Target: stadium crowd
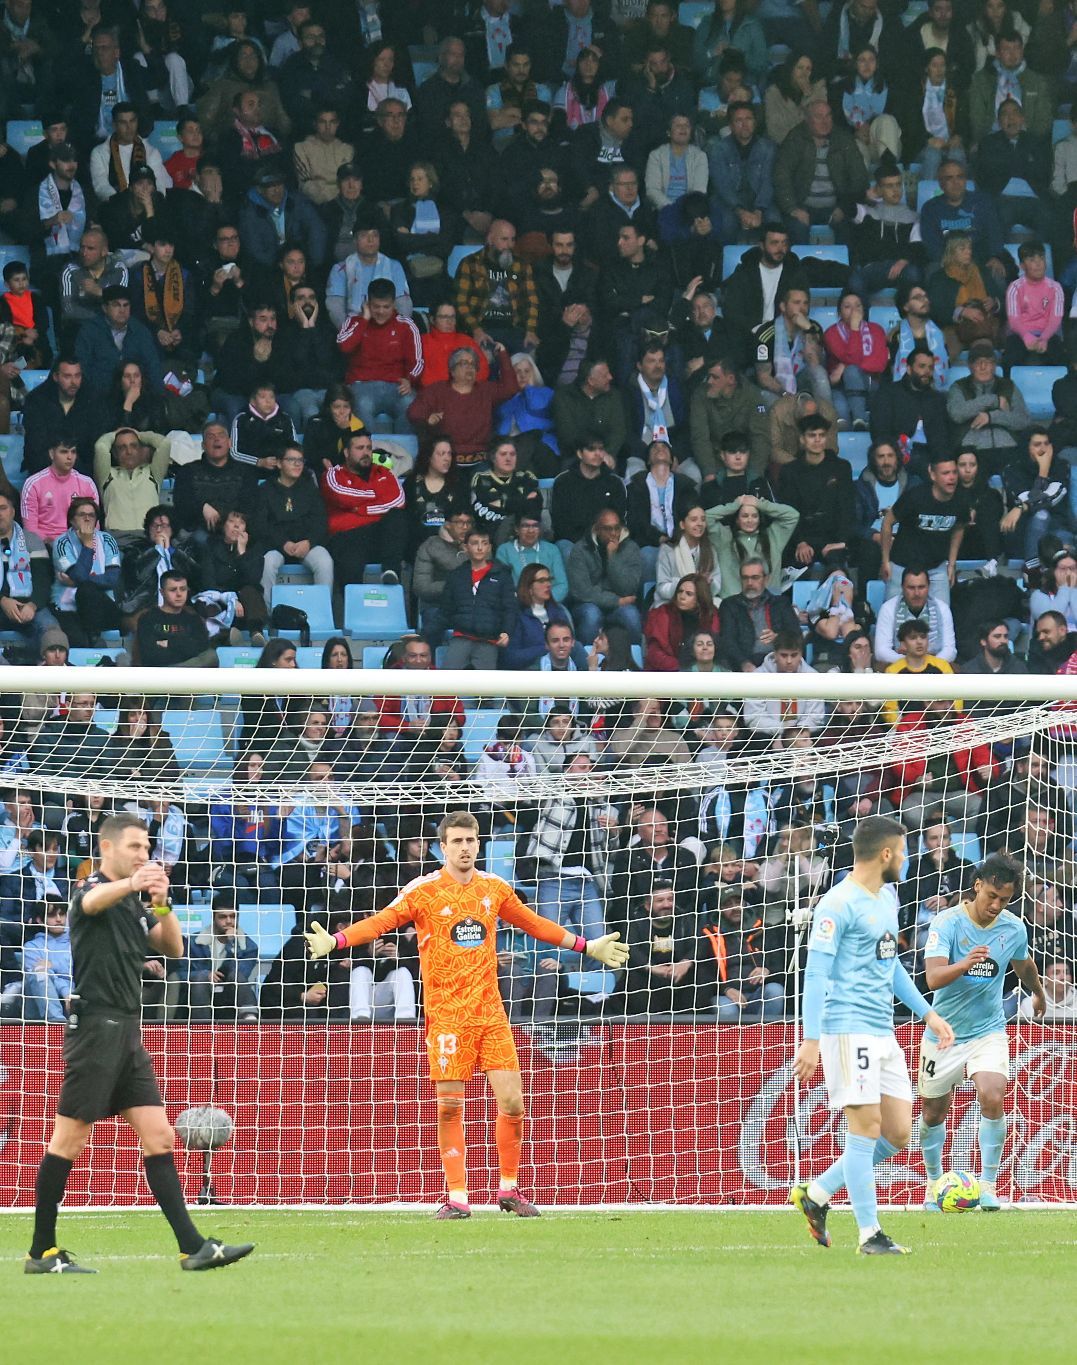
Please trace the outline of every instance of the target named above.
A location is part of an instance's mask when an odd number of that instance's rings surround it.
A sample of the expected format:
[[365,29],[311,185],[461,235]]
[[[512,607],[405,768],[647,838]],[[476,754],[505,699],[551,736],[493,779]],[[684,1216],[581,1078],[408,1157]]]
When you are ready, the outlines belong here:
[[[798,702],[473,705],[467,697],[247,699],[213,766],[245,785],[294,784],[293,804],[157,800],[188,768],[170,709],[108,692],[110,663],[197,667],[469,669],[1071,674],[1077,672],[1077,248],[1077,76],[1073,5],[873,0],[713,0],[335,0],[203,6],[184,0],[6,0],[0,7],[0,260],[0,643],[6,663],[101,664],[100,693],[69,694],[55,674],[0,709],[0,1014],[62,1020],[71,986],[64,907],[112,798],[92,794],[95,781],[129,780],[177,896],[199,909],[180,968],[146,962],[146,1010],[171,1019],[414,1020],[421,1005],[414,937],[402,933],[346,960],[309,963],[299,931],[315,915],[341,923],[382,907],[404,881],[437,867],[431,804],[386,819],[335,800],[337,782],[498,783],[479,809],[490,867],[510,871],[539,909],[590,936],[617,928],[633,948],[626,974],[587,973],[507,931],[498,955],[513,1019],[552,1020],[562,1011],[698,1014],[733,1022],[784,1017],[794,951],[788,908],[811,903],[848,864],[848,828],[867,812],[898,812],[909,827],[911,862],[902,890],[904,950],[916,971],[931,917],[966,891],[979,853],[1004,848],[1022,859],[1036,961],[1058,986],[1056,1018],[1075,1017],[1073,769],[1067,745],[961,744],[964,706]],[[696,790],[657,791],[639,802],[572,797],[506,802],[506,781],[659,764],[707,765]],[[741,755],[873,743],[880,762],[829,781],[723,783],[722,767]],[[886,761],[886,736],[931,726],[954,732],[947,759]],[[266,953],[249,908],[276,904],[296,930]]]

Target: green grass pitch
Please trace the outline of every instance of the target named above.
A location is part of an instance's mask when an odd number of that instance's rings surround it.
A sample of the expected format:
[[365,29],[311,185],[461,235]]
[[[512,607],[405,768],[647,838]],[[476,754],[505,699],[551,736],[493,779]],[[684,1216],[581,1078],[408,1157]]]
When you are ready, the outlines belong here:
[[198,1210],[199,1225],[229,1240],[257,1240],[257,1252],[238,1266],[197,1276],[180,1273],[166,1225],[152,1213],[61,1214],[61,1242],[100,1273],[95,1277],[23,1277],[20,1261],[29,1237],[30,1217],[0,1217],[0,1338],[4,1361],[172,1365],[187,1360],[262,1365],[318,1361],[405,1365],[685,1363],[888,1362],[1071,1362],[1077,1359],[1077,1213],[1007,1211],[994,1216],[893,1214],[883,1218],[887,1230],[914,1250],[908,1258],[867,1259],[854,1256],[855,1229],[849,1213],[831,1216],[835,1245],[827,1252],[811,1243],[799,1216],[775,1213],[549,1212],[540,1220],[518,1220],[483,1211],[467,1223],[437,1224],[427,1214]]

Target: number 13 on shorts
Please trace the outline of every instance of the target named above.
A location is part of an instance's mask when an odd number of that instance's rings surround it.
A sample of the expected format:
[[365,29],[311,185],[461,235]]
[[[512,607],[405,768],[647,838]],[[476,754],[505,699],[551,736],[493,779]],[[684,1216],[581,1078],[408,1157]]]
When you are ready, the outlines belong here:
[[443,1073],[448,1067],[450,1058],[457,1053],[458,1040],[456,1035],[451,1033],[438,1033],[436,1037],[438,1064]]

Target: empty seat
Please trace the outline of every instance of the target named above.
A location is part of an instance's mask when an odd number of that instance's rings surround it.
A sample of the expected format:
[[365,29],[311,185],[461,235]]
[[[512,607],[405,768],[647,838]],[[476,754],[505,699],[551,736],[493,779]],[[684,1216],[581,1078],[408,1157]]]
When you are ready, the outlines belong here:
[[[289,605],[306,612],[312,638],[326,638],[339,632],[334,620],[332,604],[332,591],[328,586],[313,584],[277,584],[273,587],[272,606]],[[298,632],[280,631],[280,635],[286,638],[298,638]]]
[[1038,420],[1050,419],[1055,414],[1051,396],[1054,383],[1068,373],[1065,366],[1029,366],[1012,366],[1010,377],[1024,398],[1031,417]]
[[34,390],[48,378],[50,372],[46,369],[27,369],[22,372],[22,380],[27,392]]
[[71,666],[82,666],[95,667],[106,657],[117,662],[124,651],[122,647],[115,647],[85,648],[70,648],[68,656],[68,661]]
[[172,743],[180,769],[186,771],[206,773],[212,770],[228,769],[230,765],[225,746],[221,717],[217,711],[179,709],[163,711],[161,723]]
[[0,435],[0,460],[4,473],[12,484],[20,489],[27,476],[22,466],[24,445],[24,437],[20,434]]
[[320,669],[323,653],[323,646],[312,646],[306,647],[297,647],[296,651],[297,665],[300,669]]
[[955,364],[948,367],[945,381],[942,387],[945,392],[955,383],[960,379],[968,376],[970,372],[968,365]]
[[886,596],[887,584],[881,580],[875,579],[867,582],[865,589],[865,596],[868,604],[877,617]]
[[41,120],[14,120],[6,122],[6,143],[23,158],[31,148],[44,140],[44,128]]
[[268,962],[279,956],[284,943],[291,934],[296,918],[295,908],[291,904],[265,903],[251,904],[240,902],[237,906],[237,918],[239,930],[254,941],[258,949],[258,961]]
[[[1052,143],[1056,144],[1065,140],[1069,137],[1072,130],[1071,120],[1067,118],[1055,118],[1052,125]],[[12,125],[9,124],[9,130]]]
[[812,306],[810,313],[811,319],[816,322],[824,332],[839,320],[838,308],[834,306]]
[[850,431],[838,433],[839,455],[849,461],[855,479],[866,468],[868,451],[871,444],[871,437],[869,432],[855,432]]
[[490,709],[465,708],[465,717],[462,735],[462,740],[465,757],[470,764],[475,764],[482,755],[485,746],[493,742],[496,737],[496,730],[501,717],[500,712]]
[[515,861],[515,842],[513,838],[495,837],[489,840],[486,846],[485,855],[486,870],[491,874],[501,877],[511,885],[514,881]]
[[678,8],[677,17],[680,23],[689,27],[698,28],[706,17],[714,14],[714,7],[713,0],[682,0]]
[[452,248],[449,255],[447,265],[447,272],[450,278],[455,278],[461,261],[467,256],[483,250],[481,244],[459,244]]
[[147,139],[160,154],[165,161],[181,148],[181,143],[176,130],[176,124],[174,120],[157,121]]
[[380,669],[384,666],[386,647],[381,644],[363,646],[362,655],[362,667],[369,669]]
[[901,316],[896,306],[889,304],[877,304],[869,307],[869,320],[879,325],[888,334],[901,322]]
[[395,640],[410,629],[407,620],[403,588],[399,585],[367,584],[348,584],[345,590],[344,631],[353,638],[361,640]]
[[258,648],[253,646],[242,647],[222,646],[217,649],[219,664],[222,669],[235,668],[254,668],[262,651]]
[[749,245],[738,244],[723,246],[722,265],[722,276],[723,280],[727,279],[733,272],[746,252],[753,248]]

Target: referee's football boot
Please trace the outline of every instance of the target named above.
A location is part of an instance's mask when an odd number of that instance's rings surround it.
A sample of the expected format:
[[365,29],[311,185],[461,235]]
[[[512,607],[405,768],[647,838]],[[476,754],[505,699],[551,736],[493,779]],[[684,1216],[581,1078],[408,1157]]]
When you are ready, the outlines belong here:
[[246,1257],[254,1250],[255,1244],[226,1245],[216,1239],[208,1238],[197,1252],[180,1255],[181,1268],[186,1271],[200,1271],[216,1269],[229,1265]]
[[96,1270],[77,1263],[67,1250],[59,1248],[49,1248],[42,1256],[37,1258],[27,1255],[24,1261],[24,1274],[97,1274]]
[[816,1203],[808,1197],[808,1183],[796,1184],[791,1190],[788,1202],[794,1205],[806,1218],[810,1234],[819,1245],[825,1248],[830,1247],[831,1239],[826,1228],[829,1205]]
[[909,1249],[897,1243],[879,1228],[872,1236],[858,1246],[857,1255],[910,1255]]
[[521,1195],[518,1188],[514,1188],[510,1190],[499,1191],[497,1198],[497,1204],[500,1211],[526,1218],[541,1217],[540,1210]]

